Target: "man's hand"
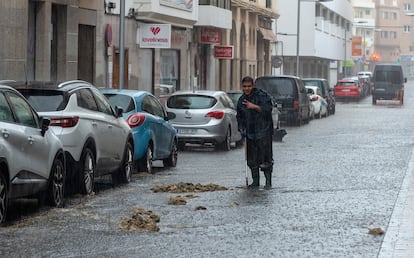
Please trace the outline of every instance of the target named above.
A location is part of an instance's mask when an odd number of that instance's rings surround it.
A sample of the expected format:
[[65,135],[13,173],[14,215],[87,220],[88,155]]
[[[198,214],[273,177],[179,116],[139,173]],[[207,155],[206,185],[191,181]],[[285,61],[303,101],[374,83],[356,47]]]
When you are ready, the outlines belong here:
[[257,105],[252,103],[245,99],[246,100],[243,100],[242,104],[243,104],[247,107],[245,108],[252,109],[253,109],[257,111],[258,112],[260,112],[261,109],[260,106]]

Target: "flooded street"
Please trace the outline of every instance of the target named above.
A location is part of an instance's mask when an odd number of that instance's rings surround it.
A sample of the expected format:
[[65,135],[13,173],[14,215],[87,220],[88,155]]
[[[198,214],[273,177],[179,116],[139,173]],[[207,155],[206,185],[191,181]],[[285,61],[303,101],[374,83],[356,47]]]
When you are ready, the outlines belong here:
[[[73,196],[68,199],[65,208],[37,207],[37,200],[18,200],[10,207],[12,215],[8,224],[0,229],[1,246],[0,256],[5,257],[251,257],[377,257],[383,238],[381,231],[369,231],[376,228],[386,231],[403,178],[412,155],[414,140],[414,83],[408,82],[404,107],[373,105],[370,96],[358,102],[337,102],[336,114],[323,119],[316,119],[300,127],[285,126],[288,133],[282,142],[274,142],[274,156],[273,189],[263,190],[264,176],[261,172],[261,189],[248,191],[245,187],[244,147],[235,148],[228,152],[191,146],[179,153],[177,168],[156,167],[154,174],[138,173],[134,175],[130,184],[112,188],[111,180],[104,178],[98,180],[96,194],[92,196]],[[153,223],[159,230],[128,228],[122,222],[133,217],[137,209],[147,215],[160,217]],[[193,188],[189,191],[177,191],[189,186]],[[134,219],[143,222],[145,215]],[[195,191],[197,183],[203,190]]]

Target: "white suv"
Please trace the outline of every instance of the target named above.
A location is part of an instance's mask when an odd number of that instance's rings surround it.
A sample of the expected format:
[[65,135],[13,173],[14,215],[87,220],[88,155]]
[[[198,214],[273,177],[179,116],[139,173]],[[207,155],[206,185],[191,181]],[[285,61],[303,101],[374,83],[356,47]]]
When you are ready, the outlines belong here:
[[49,119],[40,118],[23,96],[11,87],[0,85],[0,195],[0,225],[6,220],[8,200],[12,198],[30,197],[35,196],[42,199],[46,197],[51,205],[58,207],[64,206],[64,189],[66,172],[65,167],[65,157],[61,141],[48,128],[50,121]]
[[68,170],[68,183],[72,192],[80,192],[84,194],[91,194],[94,189],[94,177],[103,175],[112,174],[113,183],[129,183],[133,166],[133,140],[131,130],[122,117],[122,108],[113,109],[105,96],[94,86],[88,82],[75,80],[62,83],[44,83],[36,82],[25,85],[12,85],[21,92],[41,115],[51,119],[50,127],[63,143],[66,155]]

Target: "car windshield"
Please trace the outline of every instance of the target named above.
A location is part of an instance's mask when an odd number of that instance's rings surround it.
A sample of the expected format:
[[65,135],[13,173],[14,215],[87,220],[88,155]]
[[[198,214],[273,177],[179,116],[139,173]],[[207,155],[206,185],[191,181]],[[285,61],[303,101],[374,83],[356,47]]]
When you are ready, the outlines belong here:
[[42,90],[38,91],[28,90],[21,90],[21,92],[37,112],[42,112],[59,111],[65,109],[66,105],[64,99],[63,92],[59,91]]
[[235,107],[237,106],[238,101],[240,97],[243,93],[241,92],[229,92],[231,93],[227,93],[230,98],[232,101]]
[[337,86],[356,86],[355,82],[339,82],[338,81]]
[[121,108],[125,111],[123,112],[129,112],[135,109],[134,101],[133,101],[132,97],[124,95],[116,94],[105,93],[104,95],[106,96],[111,104],[111,106],[115,109],[116,106],[123,107]]
[[319,82],[318,81],[304,80],[304,85],[307,86],[319,86]]
[[207,109],[213,107],[217,102],[217,101],[214,97],[210,96],[200,95],[174,95],[176,96],[171,96],[167,101],[167,107],[171,108],[180,109]]
[[291,79],[287,78],[263,78],[256,81],[256,87],[260,88],[264,90],[269,94],[272,96],[291,96],[295,94],[295,88]]

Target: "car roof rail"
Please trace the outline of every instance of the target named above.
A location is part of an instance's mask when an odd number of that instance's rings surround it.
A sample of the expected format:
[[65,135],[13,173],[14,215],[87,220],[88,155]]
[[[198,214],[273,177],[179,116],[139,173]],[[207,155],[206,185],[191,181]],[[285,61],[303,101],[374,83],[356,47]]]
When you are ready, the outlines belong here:
[[14,80],[0,80],[0,84],[4,84],[13,83],[17,82]]
[[84,83],[89,85],[93,85],[92,84],[86,81],[80,80],[69,80],[71,81],[66,81],[59,84],[58,87],[59,88],[66,87],[64,86],[71,85],[77,83]]

